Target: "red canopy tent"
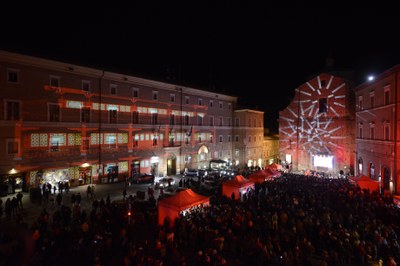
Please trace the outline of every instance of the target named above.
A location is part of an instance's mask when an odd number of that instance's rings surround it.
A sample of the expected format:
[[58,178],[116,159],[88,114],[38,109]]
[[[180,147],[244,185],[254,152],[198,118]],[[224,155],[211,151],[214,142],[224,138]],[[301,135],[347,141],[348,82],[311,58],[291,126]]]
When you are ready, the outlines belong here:
[[379,189],[379,184],[380,182],[376,180],[374,180],[364,175],[360,175],[358,176],[348,177],[349,182],[359,186],[362,189],[368,189],[371,191],[378,191]]
[[177,219],[182,212],[201,204],[205,205],[209,205],[209,197],[204,196],[196,193],[190,189],[185,189],[187,190],[180,191],[175,195],[171,197],[159,200],[158,205],[158,222],[161,226],[164,222],[164,220],[167,216],[170,220],[172,226],[176,217]]
[[280,177],[282,173],[272,168],[269,167],[264,170],[267,174],[268,179],[269,178],[273,178]]
[[259,171],[252,173],[249,177],[249,179],[253,181],[255,183],[263,183],[265,180],[266,182],[267,174],[264,170],[259,170]]
[[373,191],[378,191],[379,189],[379,184],[380,182],[376,180],[374,180],[368,177],[363,175],[361,178],[356,181],[358,186],[362,189],[368,189],[372,192]]
[[228,196],[226,197],[231,197],[233,192],[235,195],[235,199],[240,199],[240,194],[242,195],[246,192],[248,188],[250,188],[254,189],[254,181],[245,178],[241,175],[237,175],[231,180],[227,181],[222,184],[222,194]]
[[282,170],[282,165],[275,163],[273,163],[269,165],[268,168],[271,168],[275,170]]

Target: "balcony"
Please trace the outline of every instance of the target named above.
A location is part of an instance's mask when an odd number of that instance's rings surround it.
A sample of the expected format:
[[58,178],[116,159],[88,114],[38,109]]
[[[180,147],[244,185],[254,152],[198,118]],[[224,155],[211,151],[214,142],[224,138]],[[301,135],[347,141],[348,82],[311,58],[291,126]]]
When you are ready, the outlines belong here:
[[23,150],[22,157],[24,159],[34,159],[53,158],[62,158],[75,157],[80,155],[81,151],[80,152],[80,147],[67,148],[59,147],[56,150],[53,146],[51,149],[45,148],[47,149],[37,149]]

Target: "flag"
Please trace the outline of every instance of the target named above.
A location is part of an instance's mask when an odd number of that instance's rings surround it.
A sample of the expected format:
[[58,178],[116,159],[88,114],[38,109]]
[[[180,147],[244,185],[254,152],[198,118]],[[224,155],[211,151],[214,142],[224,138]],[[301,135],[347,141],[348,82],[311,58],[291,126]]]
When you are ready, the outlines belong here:
[[190,137],[192,133],[192,130],[193,126],[191,126],[191,127],[186,133],[187,137]]

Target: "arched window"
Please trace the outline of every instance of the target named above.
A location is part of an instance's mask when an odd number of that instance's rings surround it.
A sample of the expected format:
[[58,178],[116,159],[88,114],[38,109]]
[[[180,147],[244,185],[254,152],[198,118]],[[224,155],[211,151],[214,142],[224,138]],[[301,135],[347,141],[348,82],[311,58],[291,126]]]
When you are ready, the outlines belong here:
[[362,158],[359,158],[358,163],[358,173],[359,175],[362,174],[363,168],[363,162]]
[[369,164],[369,171],[370,177],[371,179],[375,179],[375,170],[374,165],[371,161]]

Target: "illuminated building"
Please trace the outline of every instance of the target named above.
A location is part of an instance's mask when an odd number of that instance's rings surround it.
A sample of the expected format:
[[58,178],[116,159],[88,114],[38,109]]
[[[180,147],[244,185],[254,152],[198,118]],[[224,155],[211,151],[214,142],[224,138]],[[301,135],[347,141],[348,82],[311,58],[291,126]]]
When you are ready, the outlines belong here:
[[264,135],[264,143],[263,147],[264,147],[263,153],[264,151],[263,157],[265,161],[265,166],[267,166],[273,163],[280,163],[279,144],[279,135]]
[[[59,181],[68,180],[72,186],[88,183],[103,183],[119,181],[139,173],[152,173],[157,176],[170,175],[182,172],[186,167],[191,168],[205,167],[210,159],[218,158],[230,160],[234,157],[243,162],[248,158],[243,154],[233,157],[235,135],[252,136],[252,145],[259,142],[263,126],[263,114],[257,111],[257,125],[250,125],[255,131],[250,134],[246,134],[247,125],[234,130],[233,123],[237,98],[232,96],[117,73],[24,55],[0,51],[0,63],[1,109],[0,171],[3,183],[11,178],[21,180],[25,190],[44,181],[55,184]],[[253,158],[258,160],[262,149],[255,146],[257,152]],[[234,148],[243,149],[244,143],[238,146]]]
[[399,153],[399,149],[397,143],[399,132],[397,132],[399,116],[398,96],[399,92],[399,76],[400,66],[396,66],[365,82],[355,87],[356,113],[356,149],[357,153],[356,162],[356,168],[357,174],[362,174],[370,177],[376,180],[380,180],[381,191],[385,193],[393,193],[399,191],[399,187],[398,172],[400,168]]
[[263,157],[264,141],[264,112],[255,110],[245,109],[235,110],[234,115],[235,122],[234,133],[234,153],[233,158],[235,164],[241,167],[245,165],[249,167],[256,166],[264,167],[265,165]]
[[286,108],[279,113],[279,125],[280,159],[287,165],[291,165],[293,171],[306,170],[321,171],[333,174],[337,174],[341,171],[346,174],[353,173],[355,159],[354,140],[354,107],[352,94],[349,81],[341,77],[326,73],[321,73],[309,79],[306,83],[305,83],[296,88],[293,100]]

